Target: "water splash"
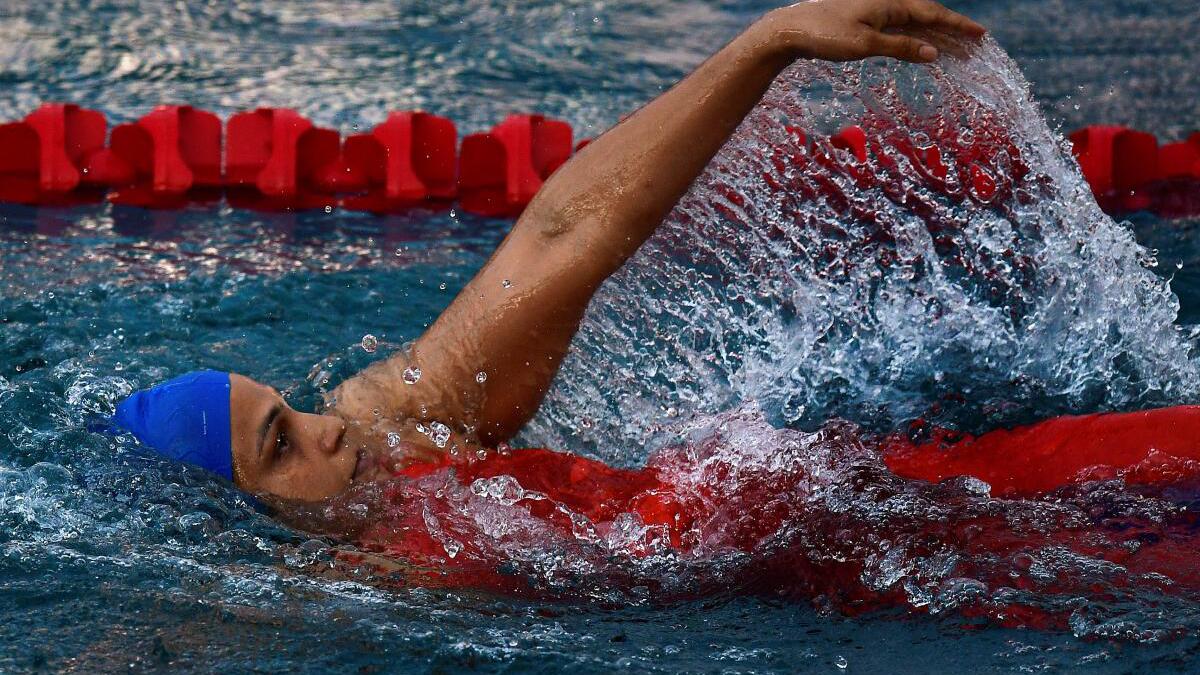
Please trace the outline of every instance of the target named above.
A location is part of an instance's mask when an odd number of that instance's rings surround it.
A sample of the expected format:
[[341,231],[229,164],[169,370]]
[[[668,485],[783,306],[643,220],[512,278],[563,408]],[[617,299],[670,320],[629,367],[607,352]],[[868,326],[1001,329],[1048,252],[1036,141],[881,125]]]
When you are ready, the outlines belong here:
[[[531,443],[598,453],[611,461],[630,463],[668,438],[676,416],[716,412],[747,401],[757,401],[776,424],[812,429],[837,415],[882,431],[921,415],[973,430],[1065,413],[1194,401],[1200,384],[1191,340],[1173,323],[1179,306],[1167,282],[1153,273],[1154,255],[1137,244],[1130,231],[1099,211],[1061,137],[1047,127],[1014,63],[990,40],[967,60],[946,58],[930,68],[879,60],[855,64],[799,63],[784,73],[658,232],[594,300],[569,359],[526,437]],[[864,159],[830,143],[828,136],[849,124],[862,127],[869,141]]]

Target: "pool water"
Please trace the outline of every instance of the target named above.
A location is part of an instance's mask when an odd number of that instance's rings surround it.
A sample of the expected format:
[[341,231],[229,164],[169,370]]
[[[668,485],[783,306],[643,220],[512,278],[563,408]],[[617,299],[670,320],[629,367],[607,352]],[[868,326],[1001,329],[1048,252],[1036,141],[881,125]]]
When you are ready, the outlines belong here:
[[[86,423],[132,390],[198,366],[240,371],[281,388],[297,406],[315,406],[321,391],[419,335],[488,256],[511,224],[439,209],[386,217],[349,213],[264,214],[208,205],[160,213],[98,205],[63,209],[0,208],[0,670],[409,671],[898,672],[1187,672],[1199,651],[1200,597],[1134,592],[1035,596],[1032,606],[1069,608],[1065,629],[1015,629],[970,618],[947,599],[950,578],[921,589],[904,581],[931,574],[915,554],[875,566],[857,585],[906,588],[904,602],[853,617],[821,598],[742,592],[755,560],[708,569],[693,559],[678,569],[711,572],[730,589],[663,603],[632,589],[571,588],[548,574],[549,597],[534,601],[470,591],[402,587],[332,566],[331,541],[280,525],[223,483],[86,432]],[[740,446],[721,446],[723,460],[768,461],[840,416],[868,439],[919,416],[974,432],[1062,413],[1200,402],[1200,366],[1194,356],[1200,312],[1200,221],[1137,216],[1119,225],[1097,212],[1053,135],[1089,123],[1124,123],[1176,140],[1200,119],[1199,13],[1191,2],[1028,2],[954,4],[987,24],[1031,84],[1032,105],[1018,72],[996,48],[930,75],[923,70],[876,63],[862,69],[803,66],[790,72],[651,244],[601,293],[547,406],[521,438],[635,467],[655,448],[712,423],[745,421]],[[419,107],[453,118],[463,133],[484,129],[510,111],[534,110],[569,120],[581,136],[594,135],[667,86],[769,5],[759,3],[639,2],[505,3],[490,1],[429,3],[43,3],[0,7],[0,118],[15,119],[45,100],[72,100],[128,122],[159,102],[185,102],[226,115],[261,105],[287,106],[345,133],[372,127],[390,110]],[[829,202],[796,202],[763,187],[758,149],[779,144],[782,119],[824,131],[873,113],[880,133],[910,133],[908,121],[1001,122],[1040,177],[1021,209],[935,202],[946,222],[957,223],[957,247],[932,247],[913,209],[846,182],[846,166],[823,173],[892,236],[886,246]],[[895,545],[952,507],[943,494],[906,486],[885,514],[855,482],[872,474],[836,463],[810,487],[829,502],[793,527],[800,537],[849,512],[861,519],[850,548],[867,552],[893,526]],[[1062,498],[1062,514],[1120,512],[1146,523],[1161,515],[1164,501],[1108,485]],[[955,509],[1000,509],[1011,521],[1033,522],[1038,504],[1006,505],[961,487],[949,488]],[[528,543],[541,564],[596,563]],[[1060,571],[1104,579],[1087,561],[1054,559]],[[835,275],[818,265],[822,249],[844,264]],[[779,180],[800,191],[809,177],[780,174]],[[381,339],[375,354],[358,346],[365,333]],[[988,253],[1014,249],[1024,266]],[[1174,497],[1190,513],[1197,495]]]

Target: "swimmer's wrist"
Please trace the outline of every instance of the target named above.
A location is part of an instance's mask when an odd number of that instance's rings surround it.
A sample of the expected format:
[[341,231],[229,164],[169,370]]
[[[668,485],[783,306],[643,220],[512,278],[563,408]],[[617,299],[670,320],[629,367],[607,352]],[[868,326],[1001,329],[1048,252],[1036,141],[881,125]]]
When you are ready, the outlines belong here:
[[766,13],[743,34],[747,41],[747,46],[760,60],[781,70],[796,60],[806,56],[803,46],[808,41],[805,35],[796,29],[793,21],[788,21],[782,14],[781,8]]

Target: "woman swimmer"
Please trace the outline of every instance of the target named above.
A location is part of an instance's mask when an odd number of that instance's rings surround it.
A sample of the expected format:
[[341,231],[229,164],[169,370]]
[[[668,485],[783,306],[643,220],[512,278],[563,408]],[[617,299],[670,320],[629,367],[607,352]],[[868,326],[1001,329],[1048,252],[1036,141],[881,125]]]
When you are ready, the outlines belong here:
[[588,145],[550,178],[482,269],[408,352],[368,367],[336,388],[323,415],[292,410],[277,392],[238,374],[193,373],[134,395],[119,407],[114,422],[160,453],[214,470],[247,491],[301,501],[319,501],[344,491],[351,483],[384,479],[396,470],[386,440],[403,444],[407,464],[438,457],[449,445],[493,447],[512,438],[537,410],[595,291],[652,233],[785,67],[799,58],[845,61],[883,55],[915,62],[934,61],[944,40],[980,38],[985,28],[931,0],[815,0],[771,11],[669,90]]
[[[466,455],[506,442],[534,415],[595,292],[652,233],[785,67],[799,58],[845,61],[880,55],[927,63],[956,40],[980,38],[984,28],[930,0],[813,0],[769,12],[682,81],[590,144],[552,176],[484,267],[410,350],[369,367],[335,389],[323,414],[304,414],[289,407],[279,393],[244,376],[207,371],[192,373],[131,396],[117,408],[114,423],[165,456],[194,463],[222,475],[250,493],[306,503],[328,499],[359,483],[425,474],[449,463],[447,449],[458,446]],[[1183,407],[1139,413],[1062,418],[1022,430],[921,445],[894,438],[885,446],[885,462],[900,476],[935,481],[955,475],[973,475],[989,482],[998,493],[1039,494],[1075,481],[1137,471],[1152,475],[1165,455],[1185,461],[1200,459],[1200,409]],[[596,521],[629,511],[671,530],[672,545],[680,546],[678,527],[701,516],[696,508],[661,498],[668,487],[653,469],[623,470],[545,450],[520,450],[461,468],[461,480],[509,475]],[[424,540],[412,535],[395,554],[418,554]]]

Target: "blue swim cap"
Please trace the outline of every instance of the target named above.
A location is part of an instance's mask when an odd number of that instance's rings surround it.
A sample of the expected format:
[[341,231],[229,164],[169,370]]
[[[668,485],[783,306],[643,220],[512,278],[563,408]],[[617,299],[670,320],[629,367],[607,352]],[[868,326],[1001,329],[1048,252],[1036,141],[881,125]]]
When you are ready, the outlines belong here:
[[195,371],[133,394],[119,404],[111,421],[118,429],[130,432],[143,444],[165,457],[199,466],[232,480],[232,456],[230,414],[230,379],[228,373],[213,371]]

